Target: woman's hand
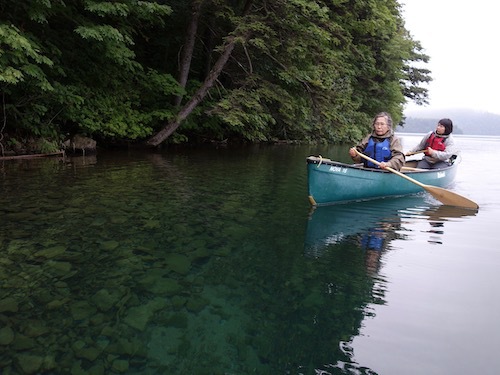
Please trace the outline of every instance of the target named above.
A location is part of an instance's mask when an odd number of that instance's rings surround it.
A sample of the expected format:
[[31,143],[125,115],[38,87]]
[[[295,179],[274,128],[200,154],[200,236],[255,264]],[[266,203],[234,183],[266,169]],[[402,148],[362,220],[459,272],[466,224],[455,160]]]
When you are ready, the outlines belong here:
[[353,147],[349,149],[349,154],[353,159],[356,155],[357,156],[356,150],[355,147]]

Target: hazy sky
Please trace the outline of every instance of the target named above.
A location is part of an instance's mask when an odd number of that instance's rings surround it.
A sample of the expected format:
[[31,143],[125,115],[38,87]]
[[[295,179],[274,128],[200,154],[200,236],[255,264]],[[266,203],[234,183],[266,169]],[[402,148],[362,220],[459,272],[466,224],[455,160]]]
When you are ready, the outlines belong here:
[[458,1],[454,0],[400,0],[407,29],[415,40],[420,41],[426,54],[432,59],[427,66],[432,72],[433,81],[428,85],[430,100],[430,104],[424,107],[418,107],[411,103],[407,105],[407,109],[424,108],[434,109],[463,108],[500,113],[500,4],[493,0]]

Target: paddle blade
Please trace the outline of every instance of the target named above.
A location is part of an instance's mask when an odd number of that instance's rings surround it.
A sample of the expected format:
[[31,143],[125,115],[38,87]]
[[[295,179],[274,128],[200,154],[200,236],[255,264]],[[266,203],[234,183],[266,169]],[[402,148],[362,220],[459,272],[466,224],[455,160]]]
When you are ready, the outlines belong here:
[[458,194],[440,187],[425,185],[424,189],[428,192],[435,198],[443,203],[443,204],[452,206],[468,208],[477,210],[479,207],[476,203]]

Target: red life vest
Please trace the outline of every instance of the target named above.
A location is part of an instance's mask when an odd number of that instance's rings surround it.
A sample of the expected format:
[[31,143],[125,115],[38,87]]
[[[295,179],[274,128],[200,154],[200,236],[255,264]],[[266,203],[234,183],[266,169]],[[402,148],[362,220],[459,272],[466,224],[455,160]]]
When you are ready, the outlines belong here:
[[428,138],[426,142],[426,148],[430,147],[434,150],[439,151],[444,151],[446,148],[445,142],[446,138],[443,138],[438,136],[433,132]]

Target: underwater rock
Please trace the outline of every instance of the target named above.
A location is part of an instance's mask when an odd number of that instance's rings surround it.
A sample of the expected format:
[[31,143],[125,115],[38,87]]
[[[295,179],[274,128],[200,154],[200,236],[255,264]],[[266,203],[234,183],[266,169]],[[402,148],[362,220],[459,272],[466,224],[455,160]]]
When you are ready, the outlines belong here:
[[183,307],[186,303],[187,302],[187,298],[179,296],[176,296],[172,297],[172,304],[175,309],[179,309]]
[[204,309],[208,304],[208,300],[207,300],[203,298],[199,297],[197,298],[193,298],[189,300],[186,304],[186,308],[190,311],[196,313],[197,313]]
[[48,259],[50,258],[54,258],[62,254],[66,251],[66,246],[62,245],[58,245],[60,246],[55,246],[41,250],[40,250],[34,254],[37,257],[43,257]]
[[83,320],[89,318],[97,312],[97,309],[93,306],[91,306],[88,302],[84,301],[80,301],[73,303],[73,304],[70,309],[71,311],[72,316],[74,320]]
[[183,314],[177,313],[173,315],[167,320],[167,323],[168,327],[183,329],[187,329],[188,327],[188,319],[186,314]]
[[65,275],[70,272],[72,267],[71,263],[59,261],[50,260],[43,264],[47,267],[50,267],[49,273],[51,271],[53,271],[56,276],[61,276]]
[[200,248],[190,253],[190,257],[193,262],[201,262],[209,259],[211,256],[212,255],[210,251],[206,248]]
[[111,309],[114,305],[118,303],[121,297],[121,293],[114,291],[111,293],[106,289],[100,289],[91,299],[92,303],[94,303],[99,310],[105,312]]
[[84,347],[82,348],[77,348],[74,352],[74,353],[77,358],[81,358],[86,359],[92,362],[95,361],[102,352],[103,351],[99,349],[94,347]]
[[128,371],[129,367],[129,363],[127,360],[119,359],[115,359],[112,364],[112,368],[113,370],[118,372],[121,373]]
[[152,285],[149,289],[152,293],[159,295],[169,296],[177,294],[182,290],[181,286],[175,280],[171,279],[170,279],[160,278],[162,279],[158,279],[156,283]]
[[86,375],[105,375],[106,373],[104,364],[100,361],[94,365],[87,370]]
[[160,229],[161,227],[161,222],[158,220],[148,220],[144,223],[143,227],[146,229]]
[[71,375],[86,375],[87,373],[81,366],[81,360],[77,361],[76,361],[72,364],[71,369],[70,371]]
[[114,240],[109,240],[111,241],[106,241],[101,243],[100,247],[104,250],[112,250],[116,249],[119,245],[119,242]]
[[164,269],[160,268],[151,268],[142,278],[138,279],[138,283],[146,287],[153,285],[164,276],[168,274],[168,271]]
[[43,322],[36,320],[27,320],[23,322],[24,326],[22,330],[21,331],[28,337],[30,337],[35,338],[43,335],[49,332],[50,330]]
[[30,241],[18,239],[17,239],[10,241],[7,246],[7,254],[12,255],[10,254],[14,254],[18,256],[21,255],[27,255],[31,254],[33,246],[33,245]]
[[174,354],[178,352],[179,348],[182,343],[185,331],[181,329],[170,327],[155,327],[152,331],[148,351],[148,358],[157,361],[162,366],[166,366],[172,363],[175,358]]
[[145,305],[133,307],[128,310],[128,315],[124,318],[124,322],[130,326],[140,331],[144,331],[146,326],[149,321],[158,310],[163,309],[166,305],[166,301],[160,298],[157,298]]
[[167,266],[172,270],[177,273],[184,275],[188,273],[191,267],[191,263],[188,257],[184,255],[178,254],[168,254],[165,259]]
[[44,358],[40,356],[24,354],[21,354],[17,356],[17,363],[25,375],[26,374],[32,374],[37,373],[40,369],[44,361]]
[[54,356],[50,355],[46,355],[43,361],[42,368],[46,371],[55,369],[57,367],[57,363]]
[[90,318],[90,322],[94,325],[102,325],[107,319],[107,318],[104,314],[100,313],[98,313],[96,314]]
[[125,316],[124,322],[130,326],[140,331],[144,330],[149,320],[153,316],[153,312],[148,309],[147,306],[141,306],[135,307],[130,308],[126,317]]
[[124,338],[119,338],[115,350],[117,354],[124,355],[132,356],[142,351],[143,346],[144,346],[142,342],[137,339],[128,340]]
[[63,298],[65,299],[61,299],[53,300],[47,303],[46,306],[48,310],[56,310],[60,308],[69,301],[68,300],[67,298]]
[[[12,342],[11,346],[13,350],[19,351],[31,349],[35,347],[37,342],[33,339],[19,333],[16,333],[14,340]],[[0,335],[1,337],[1,332]]]
[[0,329],[0,345],[6,346],[12,343],[14,339],[15,335],[14,332],[11,327],[7,326]]
[[18,312],[19,308],[18,303],[15,299],[11,297],[7,297],[7,298],[0,300],[0,313],[7,312]]

